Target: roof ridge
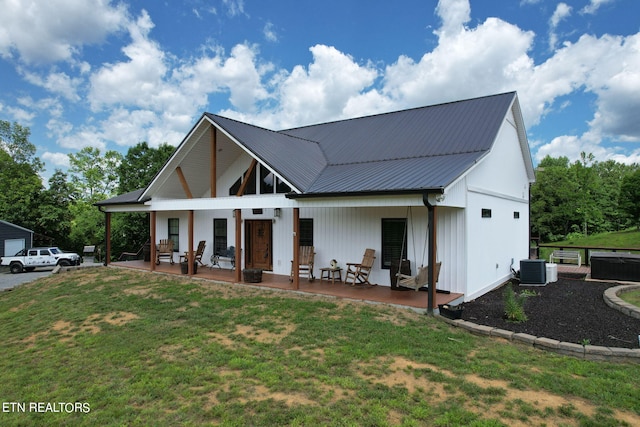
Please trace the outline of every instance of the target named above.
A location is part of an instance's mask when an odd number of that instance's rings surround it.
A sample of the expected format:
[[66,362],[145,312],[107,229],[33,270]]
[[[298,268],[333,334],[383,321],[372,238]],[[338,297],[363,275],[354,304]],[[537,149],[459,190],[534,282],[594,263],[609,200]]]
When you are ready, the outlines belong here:
[[278,133],[283,133],[296,130],[338,123],[383,116],[388,115],[413,111],[454,104],[473,101],[507,95],[513,94],[514,96],[517,92],[515,91],[508,91],[503,93],[480,96],[466,99],[449,101],[433,104],[420,106],[385,112],[347,118],[345,119],[339,119],[291,128],[278,131]]
[[239,124],[252,127],[258,129],[265,131],[282,135],[292,138],[311,143],[316,144],[320,147],[320,142],[316,141],[294,135],[289,134],[282,131],[277,131],[267,128],[253,124],[245,122],[232,118],[212,113],[204,113],[212,119],[216,118],[220,118],[226,120],[232,121]]

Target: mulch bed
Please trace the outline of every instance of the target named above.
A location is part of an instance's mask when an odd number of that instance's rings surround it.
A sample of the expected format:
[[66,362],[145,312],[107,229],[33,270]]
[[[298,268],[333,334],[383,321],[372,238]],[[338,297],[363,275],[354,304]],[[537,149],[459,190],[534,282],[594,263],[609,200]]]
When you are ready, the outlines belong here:
[[615,283],[585,281],[583,276],[567,274],[559,274],[558,281],[544,286],[519,286],[518,280],[512,280],[514,291],[518,293],[526,289],[540,294],[526,299],[524,307],[528,320],[522,323],[510,322],[504,319],[503,286],[490,292],[471,302],[465,303],[462,318],[473,323],[500,328],[506,330],[573,343],[612,347],[639,348],[640,319],[635,319],[607,306],[603,298],[604,291],[610,287],[619,285]]

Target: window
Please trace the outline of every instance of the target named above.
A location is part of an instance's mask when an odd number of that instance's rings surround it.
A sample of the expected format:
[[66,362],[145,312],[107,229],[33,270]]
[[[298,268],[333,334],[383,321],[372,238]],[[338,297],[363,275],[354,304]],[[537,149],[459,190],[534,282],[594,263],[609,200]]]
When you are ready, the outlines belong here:
[[[248,181],[244,190],[244,195],[257,194],[288,193],[292,191],[290,187],[280,179],[278,178],[264,166],[257,164],[250,175],[247,177],[248,169],[234,183],[229,189],[229,196],[237,195],[244,180],[248,180]],[[259,172],[259,181],[257,181],[257,175]]]
[[400,260],[401,256],[407,258],[407,244],[405,236],[406,224],[406,219],[402,218],[398,219],[382,219],[382,259],[381,263],[383,269],[390,269],[392,261],[396,260]]
[[267,168],[260,165],[260,194],[270,194],[274,193],[275,183],[275,178],[274,174],[270,172]]
[[292,191],[290,187],[279,178],[277,180],[276,188],[276,192],[279,193],[288,193]]
[[514,211],[513,215],[514,219],[519,219],[520,217],[520,212],[518,211]]
[[213,238],[214,246],[214,254],[226,253],[227,247],[227,219],[214,219],[214,234]]
[[313,218],[304,218],[306,219],[301,218],[299,221],[300,241],[300,246],[314,246],[313,235]]
[[174,244],[173,249],[174,253],[179,251],[179,218],[168,218],[168,238],[173,240]]
[[482,218],[490,218],[492,217],[492,213],[491,209],[482,209],[481,214]]

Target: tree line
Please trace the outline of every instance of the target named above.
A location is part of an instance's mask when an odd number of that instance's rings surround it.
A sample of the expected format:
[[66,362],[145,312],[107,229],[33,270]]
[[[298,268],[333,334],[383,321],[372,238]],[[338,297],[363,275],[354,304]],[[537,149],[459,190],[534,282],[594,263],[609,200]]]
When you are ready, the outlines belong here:
[[600,162],[591,154],[582,153],[580,159],[571,163],[567,157],[552,158],[548,156],[541,161],[536,169],[536,181],[531,188],[531,231],[533,237],[539,237],[542,242],[551,242],[564,239],[573,234],[587,235],[604,232],[617,231],[640,226],[640,168],[639,164],[627,165],[611,160]]
[[[0,120],[0,219],[34,230],[35,245],[54,245],[81,253],[83,246],[104,243],[104,215],[93,203],[145,187],[153,178],[173,152],[175,148],[165,143],[154,149],[144,141],[130,148],[125,155],[109,150],[103,153],[98,148],[86,147],[69,156],[68,174],[57,168],[45,186],[40,175],[44,169],[44,163],[35,155],[36,147],[30,140],[30,129],[19,124]],[[640,227],[640,166],[624,164],[610,160],[599,162],[590,154],[583,153],[581,159],[572,163],[565,157],[543,159],[536,168],[536,181],[531,188],[531,235],[546,243],[562,239],[573,233],[590,234]],[[149,237],[149,219],[146,213],[123,213],[112,216],[112,254],[135,250],[141,247]]]
[[[86,147],[73,154],[69,154],[69,167],[67,173],[57,168],[45,186],[40,175],[44,170],[44,164],[36,155],[36,147],[30,140],[30,129],[19,124],[0,120],[0,219],[34,231],[34,246],[53,245],[80,253],[85,245],[100,245],[105,242],[104,229],[105,216],[93,203],[145,187],[153,178],[173,152],[175,148],[165,143],[157,148],[150,147],[146,141],[129,148],[125,156],[114,150],[101,151],[93,147]],[[149,221],[147,213],[124,213],[112,216],[112,254],[139,249],[149,237]]]

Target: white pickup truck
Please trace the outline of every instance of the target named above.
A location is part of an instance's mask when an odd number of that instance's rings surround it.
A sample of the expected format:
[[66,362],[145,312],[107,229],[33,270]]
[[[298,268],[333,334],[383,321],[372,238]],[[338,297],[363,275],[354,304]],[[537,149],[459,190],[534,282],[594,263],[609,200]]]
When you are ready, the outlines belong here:
[[32,271],[38,267],[54,267],[58,265],[63,266],[80,265],[81,261],[81,257],[75,253],[65,252],[56,247],[48,247],[46,248],[39,248],[23,249],[13,256],[7,256],[0,258],[0,265],[5,266],[9,266],[11,273],[15,274],[23,271]]

